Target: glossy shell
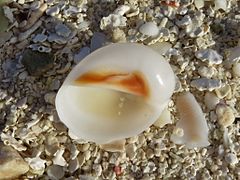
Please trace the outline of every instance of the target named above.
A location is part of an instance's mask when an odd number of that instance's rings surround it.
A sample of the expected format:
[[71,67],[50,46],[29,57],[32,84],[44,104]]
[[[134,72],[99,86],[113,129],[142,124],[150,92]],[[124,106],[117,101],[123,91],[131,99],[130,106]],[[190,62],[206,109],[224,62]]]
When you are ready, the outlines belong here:
[[95,142],[100,144],[137,135],[150,126],[160,115],[162,111],[167,104],[174,90],[175,84],[175,80],[173,72],[169,64],[161,55],[149,48],[140,44],[130,43],[120,43],[106,46],[95,51],[82,60],[70,73],[64,82],[57,95],[56,100],[56,108],[60,118],[71,131],[78,137],[86,140]]

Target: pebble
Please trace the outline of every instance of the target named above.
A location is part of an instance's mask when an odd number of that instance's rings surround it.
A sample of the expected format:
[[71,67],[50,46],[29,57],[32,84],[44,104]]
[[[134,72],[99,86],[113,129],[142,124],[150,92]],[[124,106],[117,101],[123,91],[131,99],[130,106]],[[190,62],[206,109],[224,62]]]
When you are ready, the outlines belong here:
[[118,27],[124,27],[126,26],[127,18],[121,15],[117,14],[110,14],[109,16],[105,17],[102,18],[100,24],[100,28],[103,30],[108,28],[112,29]]
[[60,88],[61,84],[60,80],[56,79],[54,79],[50,85],[49,89],[52,90],[58,90]]
[[5,146],[5,145],[1,143],[0,146],[0,179],[15,179],[19,176],[26,173],[29,169],[29,167],[28,165],[19,154],[17,151],[9,146]]
[[72,31],[65,25],[63,24],[58,24],[55,26],[55,30],[58,35],[66,38],[69,37]]
[[127,13],[130,9],[130,6],[126,5],[121,5],[116,9],[114,11],[115,14],[123,15]]
[[220,102],[220,99],[214,94],[216,93],[210,92],[206,92],[204,98],[204,102],[208,109],[210,110],[215,109],[216,105]]
[[234,122],[235,118],[234,112],[233,112],[232,108],[224,104],[220,104],[218,105],[217,105],[216,109],[216,113],[218,120],[218,122],[221,126],[226,127],[230,126]]
[[200,66],[198,69],[198,72],[201,77],[212,78],[213,74],[214,76],[215,71],[213,67]]
[[9,39],[10,41],[10,39],[13,35],[14,34],[10,31],[11,32],[0,32],[0,47],[5,44]]
[[157,25],[155,23],[151,22],[148,22],[144,23],[144,24],[140,26],[139,31],[140,32],[144,35],[149,36],[156,37],[159,33],[159,29]]
[[88,150],[84,152],[85,159],[86,161],[90,159],[91,157],[91,152],[92,151]]
[[46,160],[41,159],[39,156],[35,156],[37,157],[29,158],[25,158],[25,159],[28,163],[31,168],[34,172],[38,172],[39,174],[39,172],[43,173],[45,168]]
[[33,42],[36,43],[41,42],[41,43],[47,40],[48,37],[46,35],[42,34],[38,34],[33,38]]
[[53,54],[49,53],[42,53],[35,51],[33,51],[29,49],[28,49],[24,51],[23,56],[21,61],[24,66],[25,66],[27,70],[30,75],[37,76],[41,75],[47,71],[52,68],[55,58],[55,57]]
[[107,38],[105,34],[99,32],[95,32],[92,37],[91,39],[91,43],[90,47],[91,51],[92,52],[99,48],[100,48],[106,44],[107,40]]
[[135,144],[128,144],[126,147],[126,153],[128,158],[129,156],[130,160],[134,159],[137,153],[137,151],[136,153],[137,148]]
[[237,63],[234,63],[232,68],[233,76],[236,77],[240,77],[240,63],[239,62],[235,62]]
[[71,174],[72,173],[73,173],[80,167],[78,158],[77,158],[70,160],[68,168]]
[[100,148],[106,150],[104,151],[115,152],[123,152],[125,150],[125,146],[126,140],[124,139],[120,140],[118,140],[111,142],[107,144],[102,144],[101,143]]
[[102,166],[99,164],[94,164],[92,168],[94,171],[97,177],[98,175],[98,177],[101,176],[102,172]]
[[191,86],[196,88],[201,91],[207,90],[211,91],[215,89],[220,88],[222,85],[221,80],[215,79],[204,78],[201,78],[197,79],[191,81]]
[[53,165],[49,166],[47,170],[47,174],[49,177],[50,178],[54,180],[58,180],[64,177],[64,171],[62,167],[57,165]]
[[159,42],[155,43],[151,45],[148,46],[157,52],[161,55],[162,55],[166,54],[168,50],[172,48],[172,44],[168,42]]
[[79,164],[80,167],[84,165],[82,164],[84,164],[86,160],[84,154],[82,153],[83,154],[79,154],[78,158]]
[[90,48],[88,47],[83,47],[83,49],[82,47],[78,53],[74,55],[74,63],[77,64],[88,55],[90,54]]
[[236,46],[236,47],[229,49],[226,51],[227,61],[231,64],[235,62],[238,62],[240,59],[240,46]]
[[196,57],[204,62],[207,62],[210,66],[216,64],[221,64],[223,59],[224,58],[215,51],[216,50],[208,49],[204,49],[197,51],[195,54]]
[[228,85],[225,85],[217,89],[215,89],[216,94],[218,97],[218,98],[222,99],[226,97],[227,96],[229,96],[227,95],[231,93],[231,86],[227,84]]
[[237,155],[233,153],[229,153],[225,155],[225,161],[230,164],[233,165],[234,165],[238,164],[238,160],[239,162]]
[[61,45],[64,44],[68,43],[67,42],[67,39],[54,33],[50,33],[48,37],[48,41],[50,42],[54,42]]
[[53,105],[55,104],[55,100],[56,94],[55,92],[50,92],[46,94],[45,93],[44,98],[45,102]]
[[61,166],[66,166],[67,163],[63,156],[64,151],[65,153],[65,148],[61,147],[63,148],[61,148],[58,150],[57,151],[54,155],[53,160],[52,158],[53,164]]
[[46,10],[46,14],[50,16],[57,16],[55,15],[59,14],[60,10],[59,6],[56,5],[56,6],[51,7]]

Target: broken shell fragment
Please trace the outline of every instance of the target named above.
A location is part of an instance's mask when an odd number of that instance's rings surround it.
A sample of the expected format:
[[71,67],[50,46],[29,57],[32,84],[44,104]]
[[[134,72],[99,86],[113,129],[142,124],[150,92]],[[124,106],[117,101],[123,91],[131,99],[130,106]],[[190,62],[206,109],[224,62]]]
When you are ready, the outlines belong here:
[[155,122],[167,104],[174,90],[175,84],[175,79],[174,74],[170,66],[164,58],[152,49],[145,46],[133,43],[118,43],[103,47],[95,51],[82,60],[69,74],[59,91],[56,98],[56,107],[59,117],[72,132],[80,138],[100,144],[105,144],[109,142],[134,136],[142,132]]
[[174,143],[179,144],[184,144],[189,148],[201,147],[205,147],[209,145],[208,138],[208,128],[207,123],[201,108],[200,106],[193,95],[189,92],[184,92],[186,93],[181,94],[177,97],[176,102],[177,110],[179,111],[180,119],[177,123],[175,130],[171,136],[171,139]]

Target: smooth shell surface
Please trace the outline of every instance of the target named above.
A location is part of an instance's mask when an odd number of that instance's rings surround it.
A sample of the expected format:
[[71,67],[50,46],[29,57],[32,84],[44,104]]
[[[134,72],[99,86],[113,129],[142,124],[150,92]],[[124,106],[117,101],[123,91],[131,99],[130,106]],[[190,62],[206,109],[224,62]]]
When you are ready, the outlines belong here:
[[56,98],[56,108],[60,118],[75,135],[86,140],[95,142],[101,144],[116,140],[133,136],[140,133],[152,124],[160,115],[162,111],[167,104],[174,90],[175,84],[175,80],[173,72],[170,66],[160,54],[145,46],[133,43],[120,43],[106,46],[95,51],[82,60],[79,64],[75,66],[66,79],[59,91]]

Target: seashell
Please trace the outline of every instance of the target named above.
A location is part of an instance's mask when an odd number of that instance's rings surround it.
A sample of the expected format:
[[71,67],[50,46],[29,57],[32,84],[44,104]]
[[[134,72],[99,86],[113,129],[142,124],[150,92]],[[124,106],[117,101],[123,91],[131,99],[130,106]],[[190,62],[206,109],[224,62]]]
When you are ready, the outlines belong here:
[[124,139],[120,140],[113,141],[109,143],[105,144],[101,144],[100,147],[106,151],[113,152],[124,152],[125,148],[125,146],[126,140]]
[[223,57],[216,52],[215,50],[209,49],[204,49],[197,51],[195,54],[196,57],[204,62],[207,61],[209,65],[217,64],[221,64],[222,62]]
[[95,51],[79,63],[70,73],[57,94],[56,101],[56,107],[59,117],[72,132],[80,138],[100,144],[105,144],[112,141],[134,136],[143,131],[156,121],[167,104],[174,90],[175,84],[175,76],[170,66],[160,54],[145,46],[133,43],[119,43],[109,45]]
[[29,158],[25,158],[25,159],[28,163],[31,168],[35,171],[44,171],[45,167],[46,160],[41,159],[39,156],[35,156],[37,157]]
[[174,143],[179,144],[184,144],[189,148],[201,147],[205,147],[209,145],[208,138],[208,128],[207,123],[201,108],[192,93],[188,92],[186,92],[181,94],[177,97],[176,102],[177,110],[179,111],[180,119],[177,123],[176,126],[176,131],[171,135],[171,139]]
[[140,32],[144,35],[148,36],[152,36],[154,37],[158,35],[159,33],[159,29],[158,27],[155,23],[151,22],[148,22],[144,23],[144,24],[140,26],[139,31]]
[[192,80],[191,82],[191,86],[196,88],[201,91],[206,90],[212,91],[213,90],[221,87],[222,85],[222,84],[221,80],[216,79],[200,78],[198,79]]

